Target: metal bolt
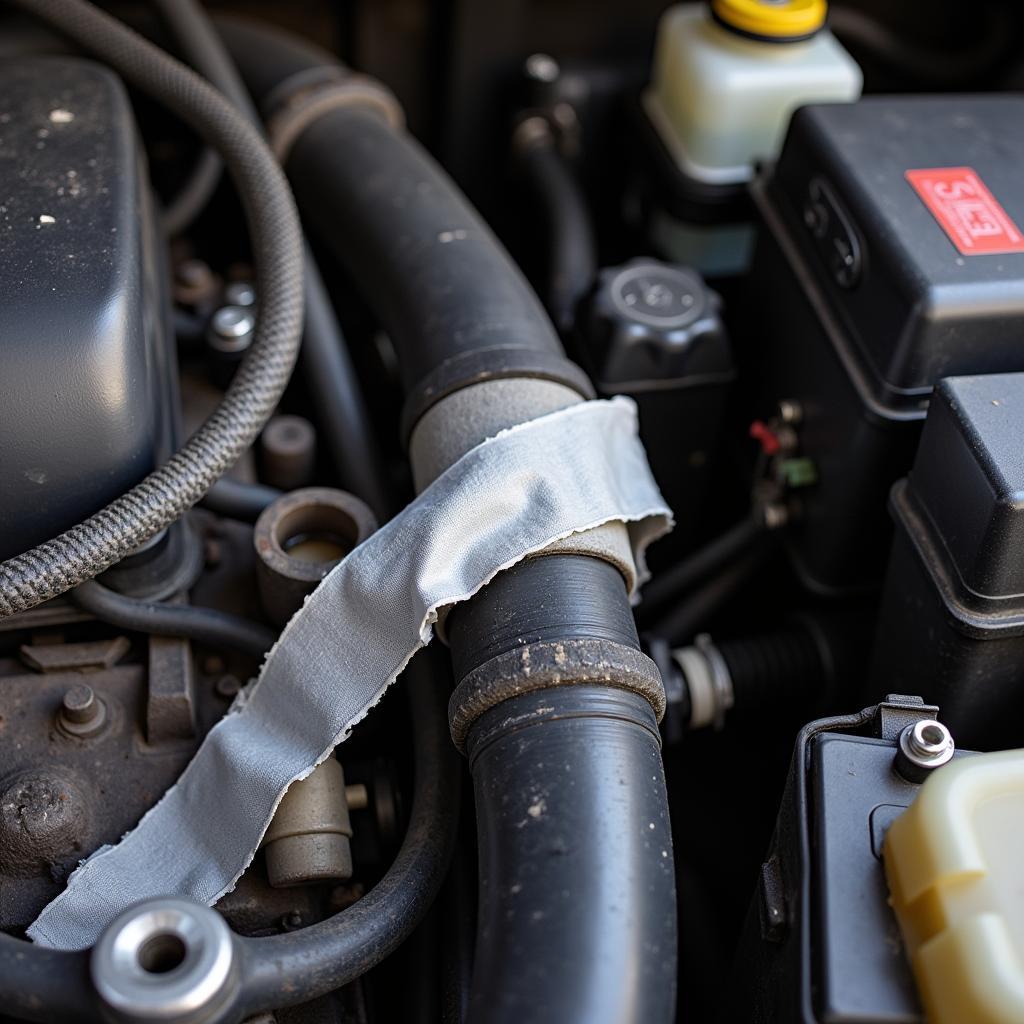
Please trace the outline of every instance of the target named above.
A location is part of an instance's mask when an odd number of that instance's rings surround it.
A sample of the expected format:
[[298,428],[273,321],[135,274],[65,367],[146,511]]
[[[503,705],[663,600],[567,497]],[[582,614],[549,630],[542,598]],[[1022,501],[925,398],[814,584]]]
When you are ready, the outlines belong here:
[[536,53],[528,57],[525,63],[524,68],[527,77],[537,82],[548,84],[554,82],[559,77],[560,69],[558,62],[548,54],[542,53]]
[[227,305],[216,310],[211,319],[208,340],[211,347],[222,353],[237,353],[247,349],[252,339],[252,334],[255,327],[255,316],[251,309],[243,306]]
[[64,731],[76,736],[86,736],[97,732],[106,722],[106,708],[102,701],[96,697],[92,688],[84,684],[77,684],[65,692],[58,717],[58,723]]
[[933,771],[952,760],[955,750],[955,744],[951,734],[945,725],[935,719],[922,719],[906,727],[899,736],[895,765],[896,770],[910,782],[922,782]]
[[82,684],[71,687],[64,695],[62,702],[62,712],[67,720],[77,723],[84,723],[92,720],[98,712],[98,704],[93,690],[87,685]]
[[160,1021],[164,1024],[194,1024],[219,1019],[237,991],[238,978],[233,937],[223,918],[214,910],[175,898],[151,899],[127,909],[104,930],[89,959],[92,982],[107,1011],[104,1017],[120,1022]]

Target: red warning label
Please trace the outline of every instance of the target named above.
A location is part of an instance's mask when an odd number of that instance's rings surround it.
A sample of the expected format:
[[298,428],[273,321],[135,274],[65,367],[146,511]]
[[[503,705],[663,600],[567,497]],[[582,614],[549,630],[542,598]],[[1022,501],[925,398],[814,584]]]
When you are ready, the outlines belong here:
[[908,170],[904,175],[962,255],[983,255],[1024,251],[1024,235],[984,184],[974,170],[968,167]]

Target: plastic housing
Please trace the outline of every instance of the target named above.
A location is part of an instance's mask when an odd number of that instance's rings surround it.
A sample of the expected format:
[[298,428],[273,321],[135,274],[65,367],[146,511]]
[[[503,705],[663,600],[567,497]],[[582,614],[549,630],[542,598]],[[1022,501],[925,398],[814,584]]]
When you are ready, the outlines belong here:
[[0,71],[0,172],[5,183],[0,209],[0,361],[0,433],[5,445],[0,467],[0,557],[10,557],[78,523],[132,486],[148,472],[169,440],[168,403],[163,400],[167,346],[153,214],[130,104],[119,78],[95,63],[68,57],[41,57],[6,61]]
[[860,94],[863,79],[860,69],[827,29],[799,42],[768,42],[746,38],[716,23],[704,3],[673,6],[663,15],[658,31],[652,84],[644,99],[647,112],[683,171],[706,184],[729,184],[750,180],[755,159],[773,158],[779,151],[791,114],[802,103],[855,100]]
[[1014,128],[1024,116],[1024,98],[1012,97],[927,97],[872,97],[856,103],[805,107],[796,113],[780,159],[752,187],[763,225],[749,282],[751,327],[765,339],[751,354],[765,412],[779,399],[797,400],[805,411],[800,430],[801,453],[815,461],[819,483],[802,495],[804,515],[794,534],[793,559],[806,584],[819,592],[847,591],[877,583],[883,573],[889,535],[886,506],[889,487],[909,470],[932,388],[942,376],[1024,370],[1024,352],[1019,341],[1024,322],[1024,252],[963,256],[905,176],[911,169],[972,167],[1016,225],[1024,223],[1024,184],[1017,170],[1024,158],[1024,142]]
[[910,478],[894,487],[892,503],[896,534],[886,579],[870,674],[872,694],[908,687],[942,705],[944,718],[959,742],[983,749],[1024,744],[1024,695],[1020,667],[1024,654],[1024,575],[1020,555],[1024,533],[1024,460],[1020,448],[1024,430],[1024,377],[1023,373],[947,379],[936,389]]

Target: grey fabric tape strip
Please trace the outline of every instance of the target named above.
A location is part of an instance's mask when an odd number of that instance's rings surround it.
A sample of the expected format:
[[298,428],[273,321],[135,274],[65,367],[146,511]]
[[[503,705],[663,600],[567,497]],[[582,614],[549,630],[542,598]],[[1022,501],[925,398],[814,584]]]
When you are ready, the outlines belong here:
[[69,949],[86,948],[121,910],[146,897],[177,895],[210,905],[231,889],[254,856],[279,801],[291,783],[308,775],[371,709],[417,650],[430,640],[439,609],[467,599],[505,568],[565,537],[613,520],[627,522],[642,580],[644,547],[671,527],[671,516],[651,475],[637,432],[636,407],[629,399],[582,403],[505,431],[468,452],[401,513],[343,560],[324,580],[289,623],[256,678],[209,734],[176,784],[117,845],[101,848],[71,875],[67,888],[43,910],[28,932],[40,945]]

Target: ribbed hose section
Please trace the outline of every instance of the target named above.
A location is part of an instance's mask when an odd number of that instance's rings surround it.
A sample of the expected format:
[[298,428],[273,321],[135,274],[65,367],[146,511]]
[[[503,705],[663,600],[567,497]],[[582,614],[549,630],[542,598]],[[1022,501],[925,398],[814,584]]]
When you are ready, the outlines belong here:
[[794,629],[724,642],[718,645],[718,649],[729,670],[732,681],[735,707],[742,712],[756,711],[769,707],[793,702],[821,690],[826,684],[827,671],[818,642],[806,629]]
[[131,490],[88,519],[54,539],[0,565],[0,616],[8,616],[56,596],[108,568],[186,512],[252,443],[277,404],[287,384],[298,352],[302,323],[302,241],[297,215],[285,177],[258,133],[226,99],[199,76],[130,29],[82,0],[9,0],[13,4],[38,17],[110,65],[129,82],[172,109],[220,153],[240,193],[250,234],[261,306],[254,342],[218,408],[177,454]]

